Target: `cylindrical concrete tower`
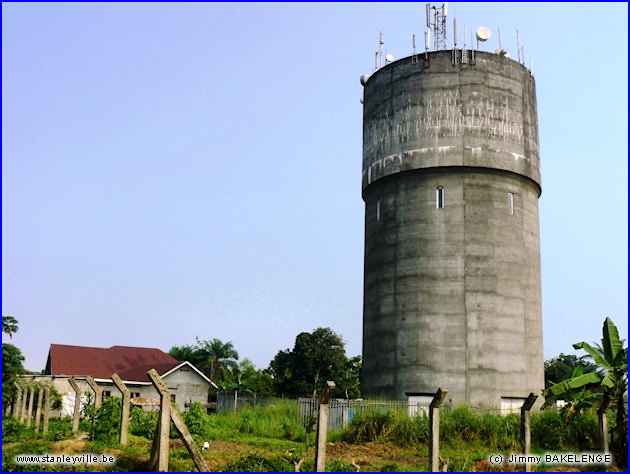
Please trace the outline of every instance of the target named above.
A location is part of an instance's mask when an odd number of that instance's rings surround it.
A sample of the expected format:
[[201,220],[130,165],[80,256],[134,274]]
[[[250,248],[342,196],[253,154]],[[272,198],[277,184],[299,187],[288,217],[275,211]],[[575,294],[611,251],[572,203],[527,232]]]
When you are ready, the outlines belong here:
[[428,394],[443,386],[450,391],[447,398],[473,406],[500,407],[544,388],[538,199],[541,193],[535,81],[527,67],[502,55],[449,49],[397,60],[376,71],[364,84],[363,162],[362,193],[365,204],[365,246],[362,384],[364,396],[403,398],[405,393]]

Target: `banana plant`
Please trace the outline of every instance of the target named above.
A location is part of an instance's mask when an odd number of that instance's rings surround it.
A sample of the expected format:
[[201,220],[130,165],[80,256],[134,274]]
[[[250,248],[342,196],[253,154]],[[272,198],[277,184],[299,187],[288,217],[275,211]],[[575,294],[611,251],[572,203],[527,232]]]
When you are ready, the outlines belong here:
[[[616,434],[613,438],[614,454],[620,467],[627,467],[627,409],[624,398],[627,392],[628,384],[628,348],[623,346],[624,340],[620,339],[617,328],[611,319],[607,317],[603,325],[603,336],[601,340],[601,345],[595,344],[593,346],[585,342],[580,342],[572,345],[576,349],[582,349],[590,355],[597,366],[597,371],[584,374],[581,370],[574,372],[573,376],[569,379],[555,384],[542,392],[547,399],[554,399],[563,398],[575,401],[573,405],[574,411],[589,405],[594,397],[594,393],[599,393],[602,399],[608,398],[614,400],[614,406],[616,410]],[[582,401],[581,406],[576,402]]]

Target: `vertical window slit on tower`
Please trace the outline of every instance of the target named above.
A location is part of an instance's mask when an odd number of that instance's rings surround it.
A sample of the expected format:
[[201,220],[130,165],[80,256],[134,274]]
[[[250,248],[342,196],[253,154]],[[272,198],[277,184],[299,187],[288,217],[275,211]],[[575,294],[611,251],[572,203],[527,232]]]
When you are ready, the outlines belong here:
[[377,221],[380,220],[381,214],[381,200],[379,199],[376,204],[376,217]]
[[514,214],[514,193],[510,192],[508,192],[508,210],[509,214]]
[[440,209],[444,208],[444,188],[440,186],[441,187],[437,187],[436,192],[436,209]]

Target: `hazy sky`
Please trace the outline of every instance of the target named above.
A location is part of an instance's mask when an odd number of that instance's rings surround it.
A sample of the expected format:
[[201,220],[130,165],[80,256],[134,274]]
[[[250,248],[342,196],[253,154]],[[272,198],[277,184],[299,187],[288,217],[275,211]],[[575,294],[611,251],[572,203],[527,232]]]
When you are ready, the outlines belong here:
[[[19,331],[11,341],[24,352],[26,369],[43,370],[50,343],[108,347],[114,345],[157,347],[167,351],[174,345],[194,344],[196,338],[232,341],[239,354],[264,369],[277,351],[292,347],[297,333],[327,326],[343,336],[349,356],[361,353],[363,270],[363,202],[361,198],[362,113],[360,76],[373,70],[379,30],[383,31],[386,51],[399,59],[412,54],[412,34],[423,37],[425,3],[271,4],[152,4],[2,3],[2,313],[19,319]],[[545,358],[573,352],[571,343],[599,341],[603,319],[610,315],[627,339],[627,164],[628,8],[626,3],[450,3],[448,16],[457,18],[461,46],[464,28],[489,27],[493,34],[481,50],[495,51],[499,28],[502,46],[516,59],[516,27],[528,67],[532,57],[537,89],[543,192],[540,201],[544,338]],[[448,21],[448,47],[452,47],[452,22]]]

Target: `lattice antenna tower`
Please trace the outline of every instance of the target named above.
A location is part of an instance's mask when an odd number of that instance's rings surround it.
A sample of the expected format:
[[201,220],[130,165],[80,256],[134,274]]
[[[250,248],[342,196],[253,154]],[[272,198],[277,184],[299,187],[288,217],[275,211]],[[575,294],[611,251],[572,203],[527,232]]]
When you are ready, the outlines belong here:
[[426,16],[427,38],[430,38],[430,31],[433,30],[434,44],[434,50],[446,50],[446,21],[448,9],[448,2],[443,2],[440,7],[429,3],[426,6]]

